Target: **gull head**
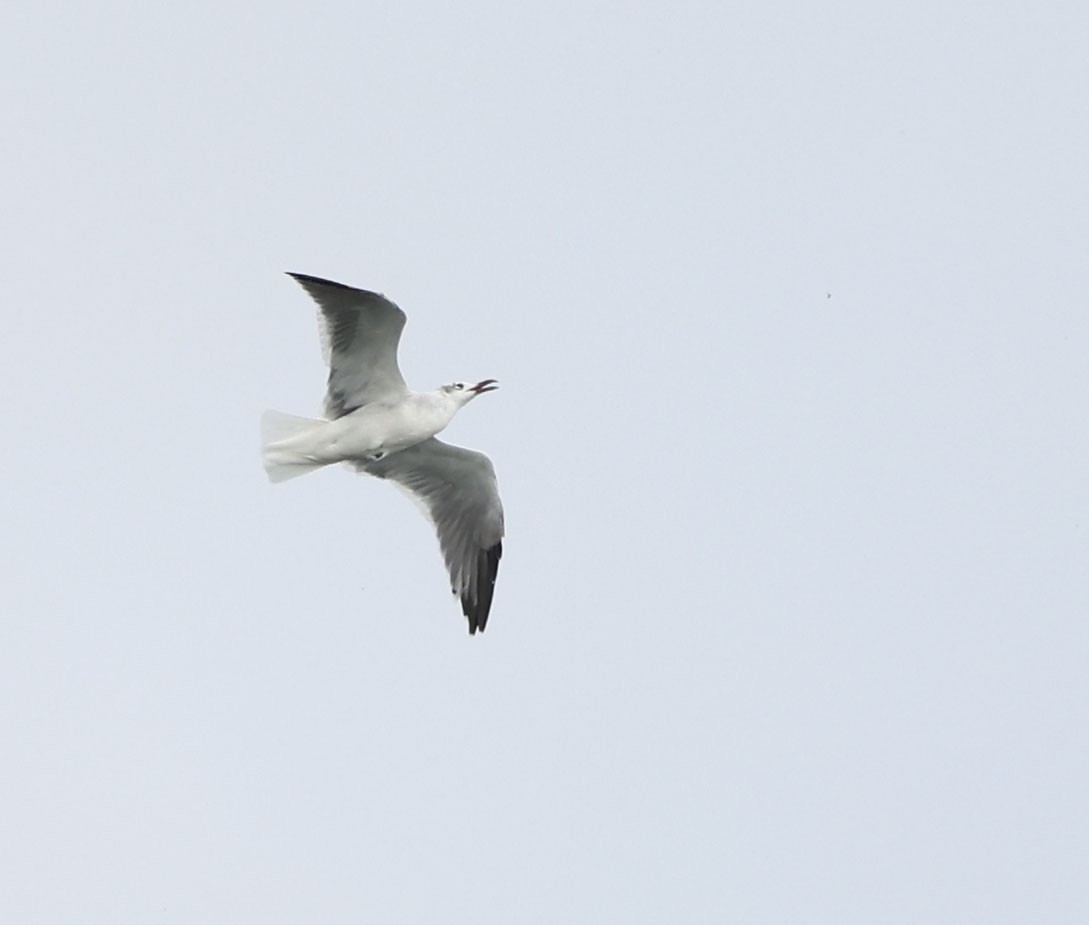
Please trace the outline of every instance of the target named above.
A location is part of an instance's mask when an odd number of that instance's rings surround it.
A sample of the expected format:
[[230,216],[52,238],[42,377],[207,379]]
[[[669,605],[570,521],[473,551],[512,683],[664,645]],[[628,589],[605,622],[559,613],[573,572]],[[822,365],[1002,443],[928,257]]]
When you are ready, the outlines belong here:
[[442,386],[441,391],[457,400],[462,405],[467,403],[479,395],[498,388],[498,382],[493,379],[486,379],[471,385],[463,382],[457,382]]

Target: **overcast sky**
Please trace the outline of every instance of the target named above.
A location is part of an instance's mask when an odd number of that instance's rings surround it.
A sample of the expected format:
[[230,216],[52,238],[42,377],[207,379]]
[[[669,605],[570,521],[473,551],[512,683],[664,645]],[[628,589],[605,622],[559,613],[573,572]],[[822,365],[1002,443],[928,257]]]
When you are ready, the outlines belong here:
[[[7,3],[0,26],[4,121],[0,379],[6,435],[0,498],[0,918],[9,923],[587,922],[886,923],[1089,922],[1089,423],[1089,63],[1084,3],[1032,3],[239,3]],[[401,367],[414,388],[494,376],[503,386],[461,413],[444,437],[492,456],[506,506],[507,542],[487,633],[468,636],[427,523],[391,486],[336,468],[269,486],[257,458],[257,421],[264,407],[314,415],[325,383],[313,308],[287,269],[384,291],[408,312]]]

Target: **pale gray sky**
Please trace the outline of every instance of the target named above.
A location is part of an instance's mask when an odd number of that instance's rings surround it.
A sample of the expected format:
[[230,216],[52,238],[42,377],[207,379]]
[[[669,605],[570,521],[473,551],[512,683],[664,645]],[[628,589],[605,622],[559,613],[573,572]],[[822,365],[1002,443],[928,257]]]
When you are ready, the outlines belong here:
[[[1025,923],[1089,921],[1089,631],[1089,263],[1089,65],[1082,3],[551,3],[8,4],[0,31],[5,123],[1,376],[8,439],[0,497],[0,767],[0,918],[10,923],[589,922]],[[335,469],[272,488],[257,460],[257,419],[266,406],[309,415],[320,407],[324,377],[312,308],[285,269],[385,291],[409,313],[401,363],[411,385],[495,376],[503,388],[460,414],[446,436],[493,457],[506,503],[508,538],[488,633],[468,637],[427,524],[391,487]]]

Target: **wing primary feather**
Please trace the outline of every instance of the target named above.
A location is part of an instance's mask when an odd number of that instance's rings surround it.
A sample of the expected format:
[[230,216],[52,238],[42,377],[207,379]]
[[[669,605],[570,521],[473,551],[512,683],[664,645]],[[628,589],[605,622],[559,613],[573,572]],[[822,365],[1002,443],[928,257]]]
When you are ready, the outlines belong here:
[[502,544],[501,541],[490,548],[479,552],[474,565],[472,578],[461,598],[464,614],[468,620],[470,636],[485,630],[491,607],[498,570],[498,564],[502,554]]
[[349,286],[345,284],[306,274],[296,273],[287,271],[286,275],[290,276],[301,284],[307,283],[354,291],[362,291],[355,287]]

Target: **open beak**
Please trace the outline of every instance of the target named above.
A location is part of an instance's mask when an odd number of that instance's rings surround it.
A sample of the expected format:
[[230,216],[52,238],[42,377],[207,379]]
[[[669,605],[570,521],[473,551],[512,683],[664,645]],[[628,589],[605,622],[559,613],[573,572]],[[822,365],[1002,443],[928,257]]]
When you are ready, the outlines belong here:
[[491,379],[486,379],[471,387],[470,391],[480,394],[497,389],[498,385],[497,380]]

